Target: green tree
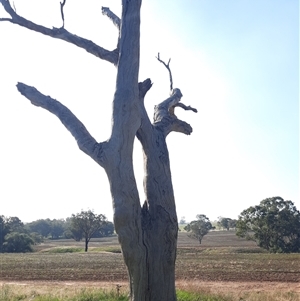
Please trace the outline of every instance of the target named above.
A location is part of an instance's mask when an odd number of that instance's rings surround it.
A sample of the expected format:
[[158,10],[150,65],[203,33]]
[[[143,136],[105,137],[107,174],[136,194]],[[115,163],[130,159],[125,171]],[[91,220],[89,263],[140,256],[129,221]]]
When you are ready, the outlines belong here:
[[7,225],[9,228],[10,232],[18,232],[23,233],[21,232],[26,232],[26,230],[22,221],[17,217],[8,217],[6,220]]
[[15,232],[11,232],[5,236],[5,241],[3,244],[3,251],[5,252],[14,253],[18,253],[31,252],[32,250],[32,246],[34,243],[33,239],[28,235],[25,233]]
[[237,228],[236,227],[237,220],[235,219],[230,219],[229,221],[229,225],[228,223],[229,229]]
[[108,221],[102,226],[102,227],[93,234],[92,238],[96,238],[110,236],[114,234],[114,226],[112,222]]
[[282,252],[286,253],[293,252],[300,252],[300,212],[297,210],[295,205],[290,201],[285,201],[280,197],[273,197],[262,200],[259,205],[250,207],[242,212],[240,215],[236,226],[237,230],[236,235],[256,242],[258,246],[267,250],[270,252]]
[[70,226],[70,230],[68,231],[63,232],[65,233],[65,237],[68,238],[72,238],[76,241],[81,241],[83,237],[83,231],[80,229],[75,228],[71,227]]
[[36,232],[32,232],[29,234],[30,236],[33,240],[35,245],[39,244],[43,242],[44,242],[43,236],[40,234]]
[[222,217],[219,217],[219,219],[218,223],[217,223],[219,227],[227,230],[228,232],[229,230],[229,229],[237,227],[236,226],[236,220],[234,219]]
[[57,239],[62,236],[65,230],[65,221],[62,219],[56,220],[58,219],[54,219],[50,221],[50,234],[52,238],[53,239]]
[[[101,214],[97,215],[92,210],[84,211],[82,210],[81,212],[76,214],[72,214],[71,221],[71,231],[77,234],[78,235],[78,232],[85,240],[85,252],[89,251],[88,250],[88,244],[90,240],[94,233],[102,228],[107,222],[107,220],[105,216]],[[74,239],[77,240],[78,236]]]
[[2,215],[0,215],[0,252],[4,251],[3,250],[3,244],[5,240],[5,237],[9,232],[10,231],[9,226],[7,223],[6,218]]
[[34,221],[26,225],[29,227],[30,231],[30,232],[34,232],[38,233],[44,237],[45,238],[47,238],[51,232],[51,223],[50,219],[41,219]]
[[195,217],[198,219],[191,222],[186,226],[183,228],[188,232],[189,232],[188,236],[192,238],[198,239],[200,244],[201,244],[203,238],[209,231],[210,230],[214,228],[209,220],[209,218],[202,214],[199,214]]

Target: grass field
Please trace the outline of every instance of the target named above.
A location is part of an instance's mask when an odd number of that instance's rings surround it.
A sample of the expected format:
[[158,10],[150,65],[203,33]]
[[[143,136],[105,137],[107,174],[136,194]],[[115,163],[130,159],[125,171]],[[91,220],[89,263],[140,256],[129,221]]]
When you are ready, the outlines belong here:
[[[177,287],[184,291],[214,294],[219,294],[217,300],[300,300],[300,254],[269,254],[257,247],[254,243],[238,238],[233,232],[221,231],[214,231],[205,236],[201,246],[195,240],[189,239],[184,231],[179,233],[176,273]],[[127,273],[116,237],[98,239],[89,243],[89,253],[83,253],[83,242],[77,242],[70,240],[48,241],[36,247],[36,252],[23,254],[0,254],[0,283],[2,283],[2,295],[7,286],[14,287],[13,292],[17,290],[14,286],[23,291],[29,287],[39,288],[46,293],[48,286],[54,292],[53,286],[59,286],[58,292],[69,290],[79,293],[85,288],[95,289],[101,287],[109,287],[114,290],[117,283],[121,283],[123,288],[127,288]],[[253,299],[253,294],[260,297],[265,299]],[[248,296],[247,299],[236,299]],[[31,293],[24,293],[27,297]]]

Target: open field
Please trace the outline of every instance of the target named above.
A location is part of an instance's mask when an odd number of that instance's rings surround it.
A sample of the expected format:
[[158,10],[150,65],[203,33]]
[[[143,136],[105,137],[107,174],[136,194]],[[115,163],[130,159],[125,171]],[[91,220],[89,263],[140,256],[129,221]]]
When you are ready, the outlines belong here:
[[[177,288],[194,291],[225,292],[266,292],[273,293],[277,291],[296,294],[299,298],[290,300],[300,300],[300,258],[300,254],[269,254],[256,247],[253,242],[246,241],[235,236],[234,232],[216,231],[206,235],[201,246],[194,240],[188,238],[185,232],[179,232],[178,253],[176,271]],[[89,243],[89,253],[79,252],[83,250],[83,243],[70,240],[48,241],[41,245],[37,246],[37,252],[22,254],[0,254],[0,284],[23,285],[38,287],[44,287],[59,286],[61,290],[66,288],[73,289],[81,287],[99,287],[99,281],[102,287],[110,287],[120,283],[127,287],[127,273],[116,237],[98,239]],[[275,299],[279,300],[288,300],[290,299]]]

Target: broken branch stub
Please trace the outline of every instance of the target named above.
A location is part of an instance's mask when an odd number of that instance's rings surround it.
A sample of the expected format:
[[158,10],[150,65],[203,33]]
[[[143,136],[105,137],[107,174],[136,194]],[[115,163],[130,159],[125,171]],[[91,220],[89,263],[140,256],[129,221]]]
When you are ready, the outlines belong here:
[[116,15],[107,7],[102,7],[102,14],[107,16],[120,31],[120,26],[121,22],[120,18]]

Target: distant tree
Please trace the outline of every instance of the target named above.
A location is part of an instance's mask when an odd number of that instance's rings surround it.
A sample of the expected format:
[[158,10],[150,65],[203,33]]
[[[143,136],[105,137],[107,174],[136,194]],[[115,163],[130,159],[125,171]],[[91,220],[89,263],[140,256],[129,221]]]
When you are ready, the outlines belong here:
[[[81,212],[76,214],[72,214],[71,221],[71,229],[72,233],[77,232],[77,234],[81,234],[82,236],[85,240],[85,252],[89,251],[88,250],[88,244],[90,240],[94,233],[104,226],[107,222],[107,220],[105,216],[101,214],[97,215],[92,210],[84,211],[82,210]],[[75,240],[77,240],[76,237]]]
[[32,250],[32,246],[34,243],[33,239],[28,235],[25,233],[15,232],[11,232],[5,236],[5,241],[3,244],[3,250],[4,252],[17,253],[31,252]]
[[4,251],[3,250],[3,244],[5,240],[5,236],[9,233],[10,230],[5,217],[2,215],[0,215],[0,252]]
[[179,224],[186,224],[186,221],[185,216],[182,216],[180,220]]
[[28,252],[32,251],[31,245],[35,244],[40,243],[41,239],[37,237],[38,233],[29,233],[30,231],[29,227],[22,222],[18,217],[8,217],[0,216],[0,252]]
[[75,228],[71,226],[69,231],[65,231],[64,234],[66,238],[72,238],[76,241],[81,241],[83,238],[83,231],[81,229]]
[[36,232],[32,232],[28,234],[30,235],[30,236],[33,240],[35,245],[44,242],[43,236],[40,234]]
[[280,197],[273,197],[271,198],[267,198],[260,202],[260,205],[248,208],[241,213],[237,222],[236,228],[237,230],[236,235],[246,238],[246,239],[255,241],[257,245],[271,252],[282,252],[286,253],[293,252],[300,252],[300,212],[297,210],[295,205],[290,201],[285,201]]
[[199,214],[195,217],[198,219],[191,222],[186,226],[183,228],[188,232],[189,232],[188,236],[192,238],[198,239],[200,244],[201,244],[203,238],[209,231],[210,230],[214,228],[209,220],[209,218],[202,214]]
[[26,230],[22,221],[17,217],[8,217],[6,220],[7,225],[9,228],[10,232],[18,232],[22,233],[27,231]]
[[38,233],[44,237],[45,238],[47,238],[51,232],[51,223],[50,219],[41,219],[34,221],[26,225],[29,227],[30,231],[30,232],[34,232]]
[[112,222],[108,221],[102,226],[102,227],[93,234],[92,238],[96,238],[110,236],[114,234],[114,224]]
[[229,224],[229,229],[235,229],[236,227],[237,220],[235,219],[230,219]]
[[222,217],[219,217],[219,219],[217,223],[219,227],[227,230],[228,232],[229,230],[230,229],[235,228],[236,226],[236,220],[234,219]]
[[63,236],[65,229],[65,220],[61,219],[54,219],[50,221],[50,234],[52,238],[53,239],[57,239],[62,236]]

